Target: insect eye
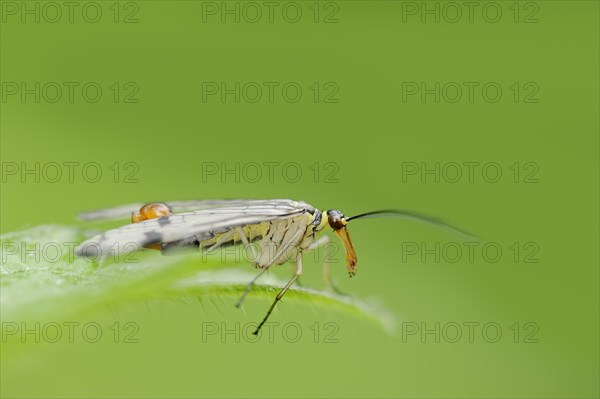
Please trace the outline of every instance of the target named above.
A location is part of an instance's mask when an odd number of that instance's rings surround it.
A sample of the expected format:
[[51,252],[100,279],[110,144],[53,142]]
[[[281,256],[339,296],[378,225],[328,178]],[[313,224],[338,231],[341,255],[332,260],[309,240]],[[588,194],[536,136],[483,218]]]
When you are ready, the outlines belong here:
[[340,211],[334,210],[330,210],[332,211],[328,211],[328,220],[330,227],[334,230],[338,230],[344,227],[346,223],[345,224],[344,216]]
[[161,218],[159,217],[169,216],[172,214],[169,208],[166,204],[160,203],[151,203],[143,206],[139,212],[132,213],[132,222],[135,223],[150,219]]

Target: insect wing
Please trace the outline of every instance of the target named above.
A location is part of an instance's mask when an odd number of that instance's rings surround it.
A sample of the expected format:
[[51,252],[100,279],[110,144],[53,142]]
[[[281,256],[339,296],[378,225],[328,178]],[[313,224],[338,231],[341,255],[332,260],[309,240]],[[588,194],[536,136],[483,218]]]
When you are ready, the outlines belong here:
[[156,219],[151,219],[117,228],[91,238],[83,243],[75,249],[75,253],[80,256],[109,256],[131,252],[149,244],[172,242],[195,236],[199,237],[199,241],[208,239],[219,233],[226,231],[234,227],[260,223],[278,219],[284,219],[295,216],[314,209],[308,204],[287,200],[286,203],[277,202],[271,203],[260,201],[245,202],[245,206],[214,208],[173,215]]
[[[290,206],[294,204],[298,204],[307,208],[313,208],[309,205],[288,199],[256,200],[248,199],[231,199],[229,200],[198,200],[176,201],[162,202],[164,201],[153,201],[156,203],[164,203],[170,208],[173,213],[181,213],[209,209],[251,206],[266,206],[270,207],[283,206]],[[147,205],[144,203],[131,203],[133,204],[123,205],[106,209],[94,210],[78,214],[79,219],[87,221],[114,220],[115,219],[129,218],[133,212],[139,211],[142,206]]]

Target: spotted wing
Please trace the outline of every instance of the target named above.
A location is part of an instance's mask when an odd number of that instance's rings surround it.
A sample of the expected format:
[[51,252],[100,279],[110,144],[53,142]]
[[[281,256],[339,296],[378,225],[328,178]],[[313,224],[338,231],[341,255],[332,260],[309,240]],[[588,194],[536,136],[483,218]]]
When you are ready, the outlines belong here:
[[211,208],[182,213],[156,219],[151,219],[117,228],[91,238],[83,243],[75,249],[75,253],[80,256],[110,256],[134,251],[146,245],[158,243],[168,243],[196,236],[199,241],[211,238],[216,234],[224,232],[231,228],[293,217],[306,212],[314,212],[314,208],[307,203],[288,200],[233,200],[222,202]]

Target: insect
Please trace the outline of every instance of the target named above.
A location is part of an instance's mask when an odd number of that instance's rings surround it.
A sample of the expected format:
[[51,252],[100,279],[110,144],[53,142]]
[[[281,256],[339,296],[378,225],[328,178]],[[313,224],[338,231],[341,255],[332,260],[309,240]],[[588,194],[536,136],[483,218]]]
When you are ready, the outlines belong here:
[[122,254],[144,247],[154,249],[167,253],[180,248],[193,247],[211,251],[226,245],[243,244],[252,255],[252,261],[260,271],[248,284],[235,306],[239,307],[260,276],[274,265],[280,265],[289,260],[296,260],[296,269],[294,274],[277,295],[254,334],[258,333],[271,314],[277,304],[303,272],[302,254],[328,243],[329,236],[321,234],[330,229],[341,240],[346,254],[346,266],[350,278],[356,274],[357,257],[347,226],[350,221],[363,218],[386,217],[397,217],[425,222],[466,235],[468,234],[435,218],[405,210],[380,210],[347,217],[339,210],[329,210],[322,212],[305,202],[286,199],[266,200],[222,200],[188,201],[127,205],[109,209],[84,213],[79,216],[84,220],[97,220],[119,218],[131,215],[132,223],[97,235],[84,242],[74,250],[78,256],[98,256],[117,250]]

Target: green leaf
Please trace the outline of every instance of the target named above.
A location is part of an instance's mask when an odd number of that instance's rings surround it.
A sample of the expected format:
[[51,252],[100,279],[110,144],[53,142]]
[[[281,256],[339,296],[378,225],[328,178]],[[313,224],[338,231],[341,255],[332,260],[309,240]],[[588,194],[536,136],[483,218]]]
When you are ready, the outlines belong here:
[[[231,268],[213,259],[198,261],[199,253],[174,256],[161,256],[153,251],[141,251],[130,257],[116,260],[110,259],[98,262],[72,255],[74,246],[92,233],[83,229],[63,226],[45,225],[0,236],[1,251],[0,276],[0,301],[2,309],[2,319],[14,321],[62,319],[87,314],[94,310],[129,301],[155,299],[173,299],[189,297],[210,298],[218,296],[239,297],[247,284],[255,275],[250,270],[239,267]],[[365,302],[349,297],[302,287],[292,287],[286,294],[286,300],[338,309],[376,322],[389,331],[393,330],[393,317],[381,309]],[[261,297],[272,299],[285,282],[277,279],[273,276],[263,276],[248,298]]]

